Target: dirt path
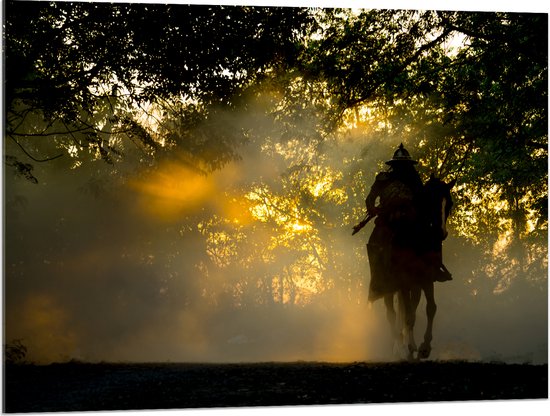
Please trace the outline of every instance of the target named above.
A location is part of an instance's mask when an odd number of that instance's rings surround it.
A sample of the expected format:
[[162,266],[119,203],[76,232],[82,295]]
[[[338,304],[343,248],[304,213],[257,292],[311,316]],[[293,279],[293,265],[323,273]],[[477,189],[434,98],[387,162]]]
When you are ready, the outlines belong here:
[[403,363],[356,363],[340,364],[300,362],[295,363],[219,364],[93,364],[73,363],[42,366],[16,366],[5,369],[4,412],[84,411],[158,409],[286,405],[372,403],[543,398],[548,398],[548,365],[511,365],[496,363],[441,362]]

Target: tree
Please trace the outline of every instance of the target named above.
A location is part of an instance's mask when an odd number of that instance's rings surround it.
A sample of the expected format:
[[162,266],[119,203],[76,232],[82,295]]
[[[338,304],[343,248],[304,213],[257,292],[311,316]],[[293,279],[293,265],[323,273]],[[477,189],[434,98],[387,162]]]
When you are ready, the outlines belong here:
[[8,365],[21,364],[25,363],[25,358],[27,355],[27,348],[20,339],[16,339],[4,345],[4,362]]
[[[284,8],[74,3],[8,3],[6,33],[8,165],[35,183],[34,164],[69,154],[79,163],[86,157],[114,163],[139,148],[138,162],[153,165],[160,155],[177,155],[178,161],[193,168],[178,171],[207,174],[238,158],[243,143],[261,143],[262,152],[287,158],[275,185],[264,179],[235,191],[255,221],[248,228],[218,214],[185,219],[202,225],[192,232],[203,237],[207,254],[199,263],[204,275],[229,268],[243,279],[228,285],[238,299],[298,299],[299,285],[295,279],[301,273],[325,288],[333,287],[334,275],[345,279],[346,291],[358,284],[344,268],[337,227],[348,227],[362,215],[362,196],[381,162],[377,154],[391,154],[397,142],[403,141],[420,161],[421,173],[426,179],[431,172],[458,179],[457,210],[451,221],[463,240],[480,248],[487,257],[510,259],[534,275],[540,275],[547,228],[547,55],[547,16],[538,14]],[[362,137],[366,145],[339,161],[327,156],[343,150],[343,141]],[[293,260],[275,276],[263,267],[272,263],[276,252]],[[256,234],[270,235],[270,240],[258,242],[244,237]],[[265,260],[263,266],[252,262],[256,256]],[[154,170],[147,170],[142,177],[154,177]],[[244,124],[240,114],[249,115]]]
[[[469,190],[462,195],[485,195],[487,210],[480,215],[509,220],[516,241],[546,235],[547,224],[547,16],[542,14],[442,12],[422,11],[362,11],[358,13],[342,10],[326,14],[324,34],[309,44],[303,55],[303,70],[311,77],[325,82],[333,103],[330,114],[333,126],[345,120],[356,124],[367,121],[365,110],[375,109],[384,116],[382,133],[388,137],[395,136],[406,142],[426,168],[444,177],[455,177]],[[489,232],[495,235],[494,243],[501,235],[492,221],[489,229],[479,228],[475,239],[478,243]],[[472,204],[465,199],[459,201],[459,208],[467,209]],[[458,217],[463,219],[469,217],[464,211]]]
[[170,108],[170,102],[182,102],[193,109],[182,116],[195,115],[185,122],[194,123],[206,116],[212,106],[231,107],[241,91],[270,71],[295,59],[298,40],[311,20],[306,9],[138,4],[16,2],[9,1],[6,8],[6,103],[7,111],[6,136],[16,147],[18,154],[10,155],[9,164],[24,175],[30,175],[30,165],[20,160],[30,159],[33,163],[52,160],[66,153],[76,156],[87,149],[95,157],[110,162],[120,157],[124,149],[122,141],[137,141],[136,145],[145,147],[148,153],[155,153],[164,143],[151,126],[143,122],[143,112],[155,104],[155,110],[150,116],[161,118]]

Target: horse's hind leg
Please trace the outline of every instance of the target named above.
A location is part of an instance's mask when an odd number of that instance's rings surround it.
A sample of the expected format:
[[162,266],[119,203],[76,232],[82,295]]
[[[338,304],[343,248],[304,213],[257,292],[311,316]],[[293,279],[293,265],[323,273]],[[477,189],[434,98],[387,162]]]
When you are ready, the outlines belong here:
[[429,283],[424,287],[424,291],[426,298],[427,304],[426,308],[427,320],[427,325],[426,330],[424,336],[424,341],[420,346],[418,354],[419,358],[428,358],[431,352],[431,345],[432,337],[433,323],[437,308],[435,301],[434,292],[434,287],[433,283]]

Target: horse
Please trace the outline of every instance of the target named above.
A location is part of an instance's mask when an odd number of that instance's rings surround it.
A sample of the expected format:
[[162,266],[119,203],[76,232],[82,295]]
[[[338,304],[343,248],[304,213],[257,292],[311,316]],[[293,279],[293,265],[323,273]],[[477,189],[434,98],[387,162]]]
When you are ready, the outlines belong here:
[[[417,359],[425,359],[429,357],[431,350],[433,323],[437,308],[434,293],[434,281],[443,281],[451,279],[450,274],[442,263],[442,243],[448,235],[446,225],[453,203],[451,191],[455,184],[455,179],[448,184],[432,174],[429,179],[424,185],[419,204],[416,225],[416,231],[410,244],[392,244],[391,271],[395,276],[398,283],[395,291],[384,294],[386,314],[394,341],[394,353],[396,347],[400,349],[404,348],[409,360],[415,359],[414,355],[417,351]],[[426,301],[427,326],[422,344],[417,348],[414,337],[414,327],[416,319],[416,311],[423,291]],[[394,300],[396,296],[399,315],[399,322],[394,306]]]

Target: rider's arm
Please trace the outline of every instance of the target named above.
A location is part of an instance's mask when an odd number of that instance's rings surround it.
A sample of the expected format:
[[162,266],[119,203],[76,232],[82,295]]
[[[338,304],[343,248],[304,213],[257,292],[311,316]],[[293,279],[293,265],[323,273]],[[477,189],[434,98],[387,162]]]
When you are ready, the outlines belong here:
[[365,201],[368,214],[373,216],[378,214],[378,207],[376,206],[376,202],[382,191],[385,187],[389,178],[387,172],[383,172],[378,174]]

